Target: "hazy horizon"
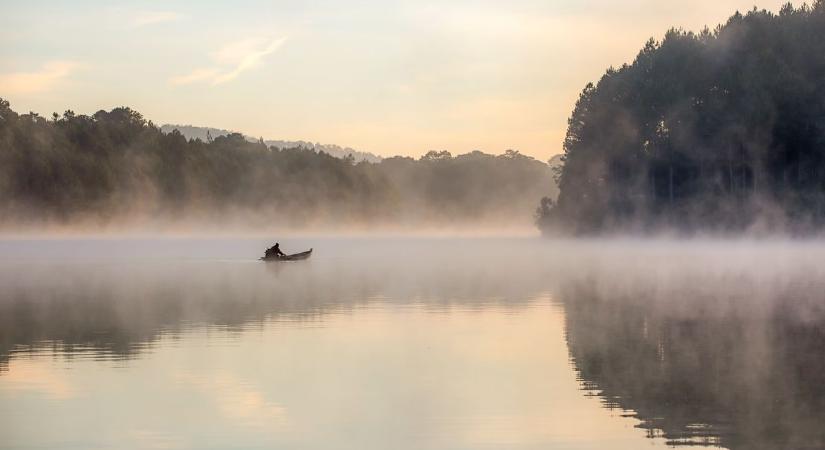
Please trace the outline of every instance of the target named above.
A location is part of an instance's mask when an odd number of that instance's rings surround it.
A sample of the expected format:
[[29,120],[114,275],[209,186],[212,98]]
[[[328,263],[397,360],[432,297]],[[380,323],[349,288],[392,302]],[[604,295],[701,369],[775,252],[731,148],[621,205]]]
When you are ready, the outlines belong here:
[[477,450],[707,448],[778,450],[825,447],[825,107],[825,0],[802,5],[773,0],[753,6],[752,0],[527,0],[499,1],[327,0],[152,1],[48,1],[5,3],[0,20],[0,270],[0,449],[292,448],[310,450]]
[[[423,4],[419,2],[325,2],[310,6],[301,3],[249,1],[229,5],[182,1],[138,6],[91,1],[69,5],[56,2],[6,5],[0,24],[0,37],[6,44],[0,51],[0,93],[17,111],[33,111],[45,116],[70,109],[85,115],[119,106],[131,106],[158,124],[170,123],[230,129],[267,139],[300,140],[345,146],[383,156],[419,156],[430,150],[501,152],[511,147],[543,161],[560,152],[571,108],[584,85],[601,77],[607,67],[631,62],[647,38],[660,39],[670,27],[698,30],[724,22],[734,10],[747,11],[755,5],[752,1],[659,2],[640,0],[631,3],[554,1],[545,4],[523,0],[505,5],[482,1]],[[755,6],[775,11],[785,2],[768,0]]]

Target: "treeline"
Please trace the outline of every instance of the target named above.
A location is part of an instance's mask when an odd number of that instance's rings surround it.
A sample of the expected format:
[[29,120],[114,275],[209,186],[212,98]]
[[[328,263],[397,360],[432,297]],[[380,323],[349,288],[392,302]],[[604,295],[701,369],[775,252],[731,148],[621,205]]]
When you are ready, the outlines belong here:
[[[317,152],[324,152],[332,156],[342,158],[351,155],[358,161],[366,160],[370,162],[379,162],[383,158],[368,152],[363,152],[347,147],[343,147],[332,144],[324,144],[302,141],[266,140],[263,142],[269,147],[275,147],[279,149],[302,147],[300,148],[311,149]],[[168,133],[176,129],[188,139],[200,139],[204,142],[220,136],[224,136],[234,133],[229,130],[207,127],[200,127],[189,125],[183,125],[165,124],[160,126],[161,132]],[[254,141],[262,139],[245,136],[247,140]]]
[[498,157],[478,152],[454,157],[446,152],[432,152],[419,159],[399,157],[385,159],[379,163],[355,162],[353,158],[337,158],[305,148],[280,149],[249,141],[239,134],[218,137],[210,141],[188,140],[178,132],[165,133],[134,110],[123,107],[86,116],[69,112],[46,119],[34,113],[16,114],[7,101],[0,100],[0,225],[10,228],[23,224],[88,225],[112,226],[143,222],[172,223],[190,221],[218,226],[234,224],[246,227],[335,227],[368,225],[429,226],[451,223],[476,226],[528,223],[537,199],[555,193],[550,166],[511,150]]
[[698,33],[670,30],[661,42],[649,41],[632,64],[609,70],[596,85],[587,84],[574,108],[564,144],[565,162],[560,178],[559,201],[544,200],[538,211],[538,225],[547,232],[596,233],[658,229],[728,231],[752,229],[806,232],[822,228],[825,218],[825,1],[819,0],[812,5],[795,8],[788,3],[776,14],[763,10],[734,15],[722,26]]

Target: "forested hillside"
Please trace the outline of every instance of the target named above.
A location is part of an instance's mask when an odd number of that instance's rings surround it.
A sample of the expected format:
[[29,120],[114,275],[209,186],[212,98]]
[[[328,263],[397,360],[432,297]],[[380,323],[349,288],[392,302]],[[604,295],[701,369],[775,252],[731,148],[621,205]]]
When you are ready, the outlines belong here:
[[722,27],[697,33],[671,29],[661,42],[648,41],[631,65],[609,70],[596,85],[587,84],[574,108],[564,144],[565,162],[560,179],[560,195],[557,202],[543,201],[538,212],[538,225],[547,232],[597,233],[659,229],[728,231],[747,230],[779,230],[808,233],[825,225],[825,2],[819,0],[812,6],[785,6],[777,13],[756,10],[732,16]]
[[400,157],[385,159],[379,163],[357,162],[302,148],[277,149],[262,142],[250,142],[238,133],[217,137],[210,141],[188,140],[176,130],[167,134],[130,108],[118,108],[88,116],[69,112],[46,119],[35,114],[16,114],[7,101],[0,100],[0,225],[10,230],[25,225],[114,226],[151,223],[159,224],[194,223],[209,227],[232,225],[244,228],[287,227],[299,229],[380,226],[419,228],[450,224],[465,227],[529,224],[535,203],[543,196],[556,194],[549,165],[509,150],[499,157],[478,152],[453,157],[447,152],[431,152],[419,159]]
[[[372,153],[359,151],[349,147],[342,147],[338,145],[330,144],[323,144],[304,141],[290,141],[265,139],[264,142],[268,147],[275,147],[279,149],[295,148],[300,147],[313,150],[317,152],[322,151],[335,157],[342,158],[352,155],[356,162],[364,161],[373,162],[379,162],[382,158]],[[217,137],[228,135],[234,133],[228,130],[206,127],[200,127],[189,125],[181,125],[165,124],[159,127],[163,133],[169,133],[176,129],[188,139],[199,139],[206,142]],[[262,139],[245,136],[247,140],[256,141]]]

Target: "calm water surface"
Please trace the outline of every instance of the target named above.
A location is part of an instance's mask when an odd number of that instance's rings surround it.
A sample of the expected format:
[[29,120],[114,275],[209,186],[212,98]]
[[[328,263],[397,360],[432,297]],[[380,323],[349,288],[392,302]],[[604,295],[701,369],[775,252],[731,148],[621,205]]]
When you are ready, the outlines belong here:
[[0,448],[559,449],[631,449],[684,445],[735,448],[825,448],[825,307],[825,245],[809,242],[672,242],[610,241],[564,242],[533,239],[281,239],[287,252],[316,248],[311,260],[293,263],[263,263],[255,260],[268,242],[257,239],[4,240],[0,246]]

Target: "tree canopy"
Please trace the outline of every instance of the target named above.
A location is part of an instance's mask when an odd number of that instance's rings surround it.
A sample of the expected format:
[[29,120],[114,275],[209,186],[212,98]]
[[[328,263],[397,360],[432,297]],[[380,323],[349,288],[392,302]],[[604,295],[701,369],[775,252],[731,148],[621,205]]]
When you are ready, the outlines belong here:
[[533,206],[542,196],[556,194],[549,165],[512,151],[498,156],[475,152],[454,157],[447,151],[431,152],[418,160],[402,157],[389,158],[376,163],[336,157],[304,147],[282,148],[251,141],[236,133],[207,140],[187,139],[175,129],[166,134],[135,110],[123,107],[86,116],[69,111],[48,120],[34,113],[20,114],[13,111],[7,101],[0,99],[0,226],[12,227],[24,224],[64,224],[115,225],[138,221],[199,223],[216,225],[235,224],[245,227],[339,227],[351,225],[434,226],[447,223],[471,226],[490,224],[528,224]]
[[755,9],[745,14],[736,13],[723,26],[695,33],[671,28],[660,42],[649,40],[631,65],[609,69],[597,84],[586,85],[572,113],[564,143],[564,166],[560,176],[560,194],[557,202],[544,199],[537,212],[539,226],[545,231],[571,232],[580,234],[659,229],[729,231],[751,229],[809,231],[825,225],[825,23],[825,1],[795,8],[788,3],[777,13]]

